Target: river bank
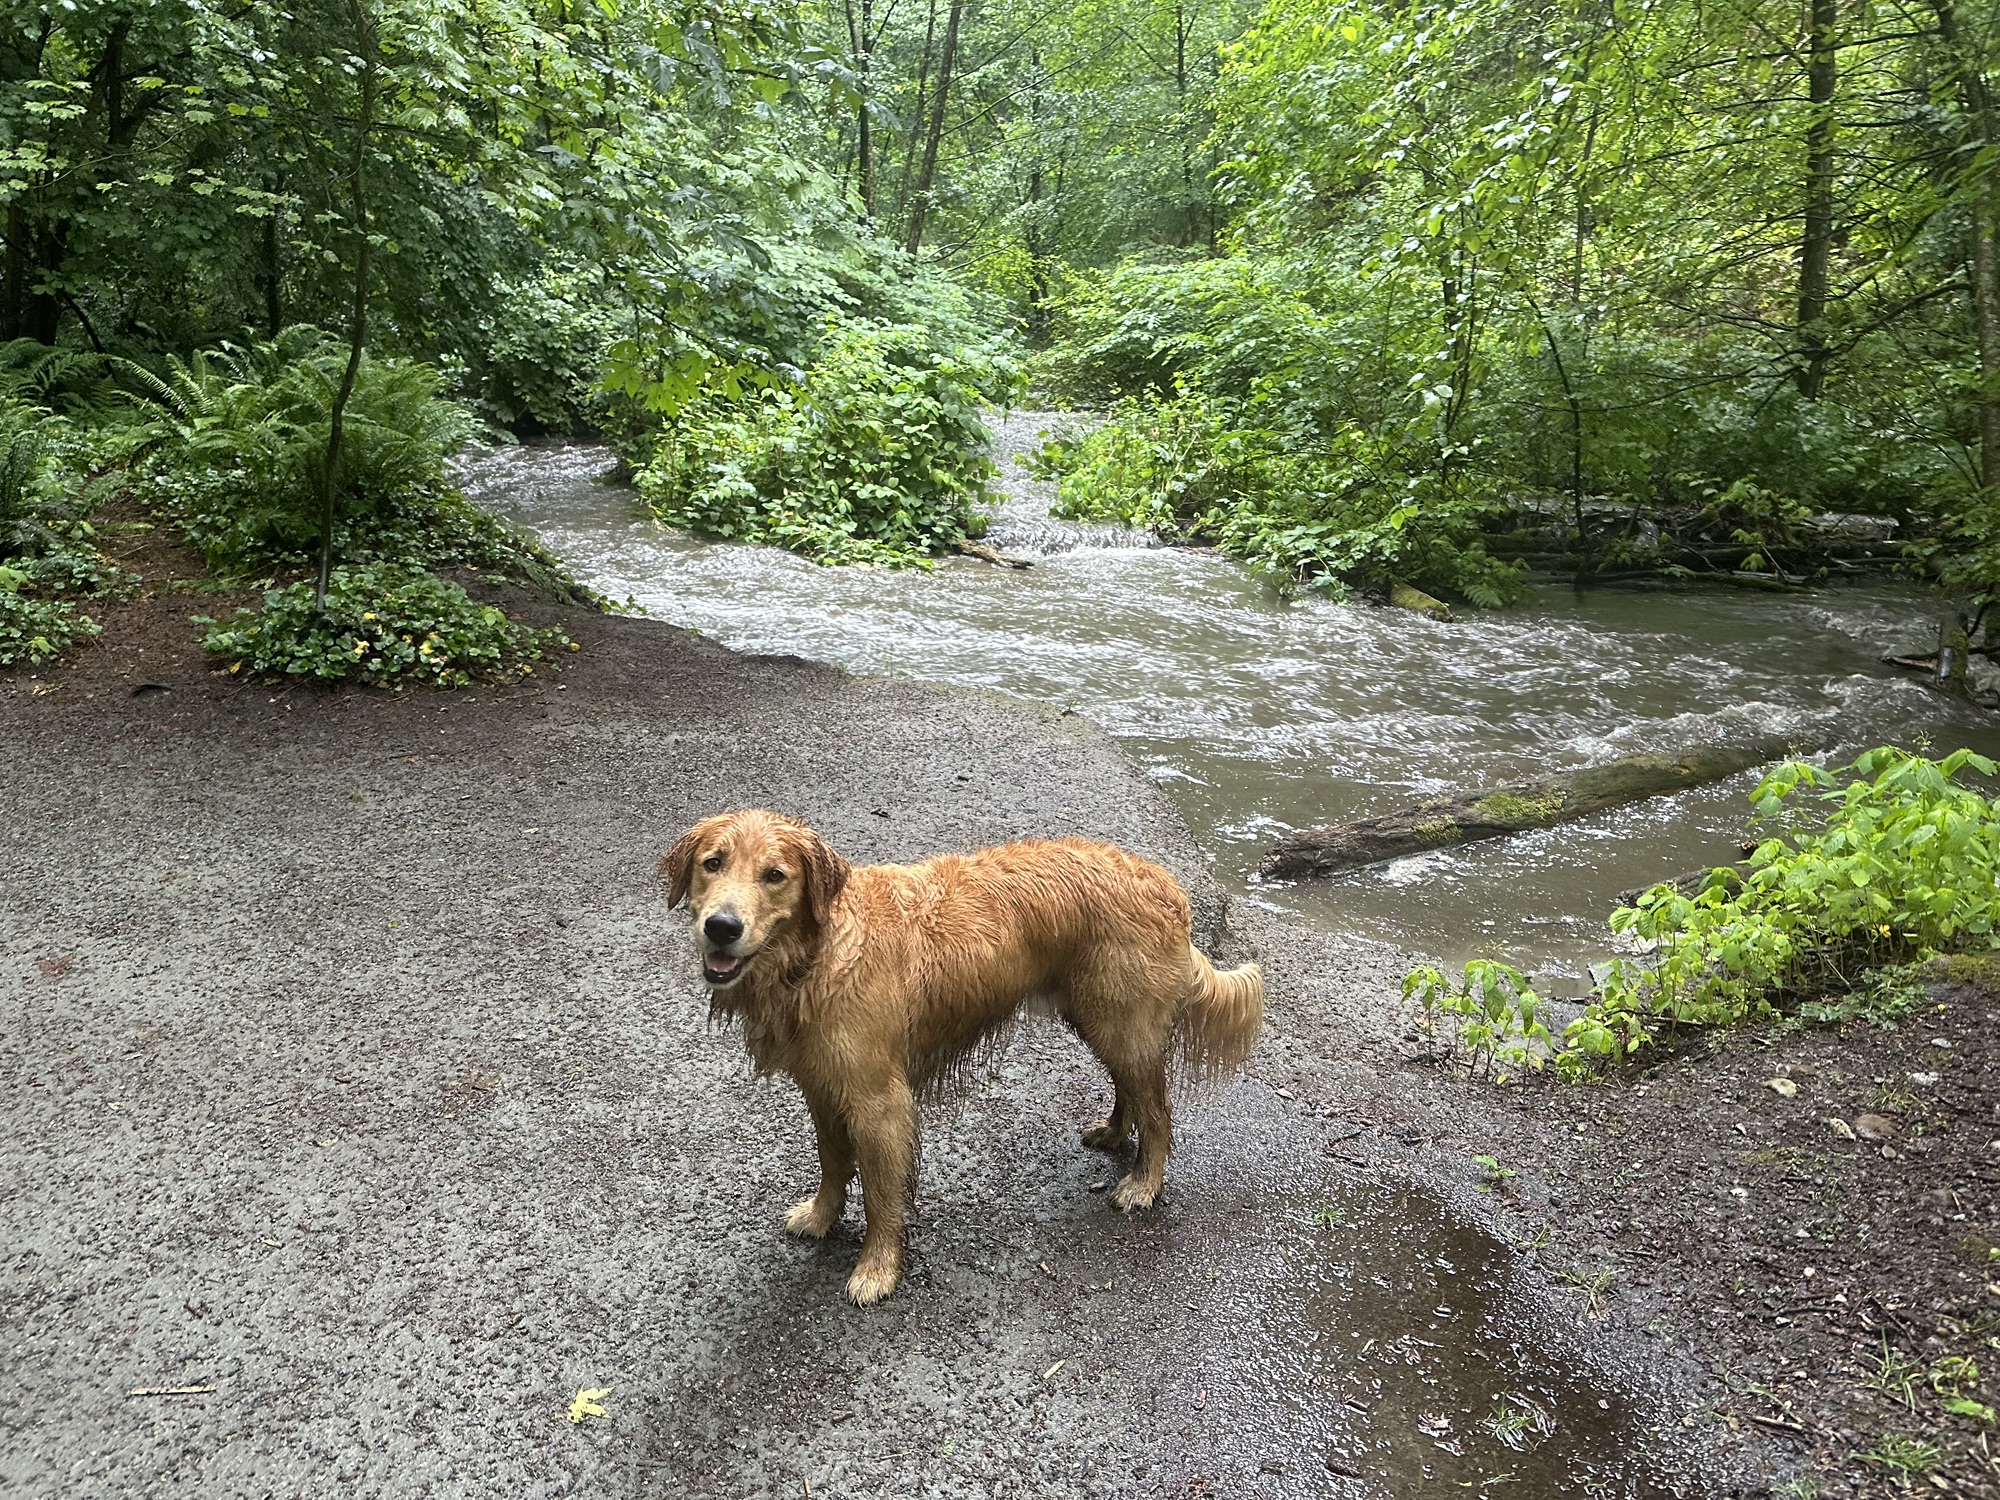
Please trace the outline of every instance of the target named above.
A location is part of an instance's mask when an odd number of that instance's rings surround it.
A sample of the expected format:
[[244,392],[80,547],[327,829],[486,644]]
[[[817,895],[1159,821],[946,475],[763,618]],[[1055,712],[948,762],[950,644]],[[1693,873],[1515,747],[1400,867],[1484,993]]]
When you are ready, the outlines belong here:
[[[1936,1022],[1893,1033],[1751,1037],[1604,1089],[1497,1091],[1460,1084],[1417,1060],[1394,996],[1407,954],[1311,929],[1221,889],[1172,801],[1080,714],[726,650],[658,623],[590,615],[488,590],[534,623],[561,623],[584,649],[527,683],[455,694],[291,690],[214,677],[199,652],[171,548],[155,547],[151,589],[109,613],[104,640],[70,664],[0,683],[6,743],[4,1130],[7,1487],[22,1494],[306,1494],[332,1474],[353,1494],[801,1494],[1148,1494],[1756,1494],[1812,1473],[1822,1494],[1886,1492],[1894,1475],[1856,1458],[1896,1431],[1939,1434],[1947,1484],[1984,1493],[1976,1426],[1940,1415],[1929,1372],[1992,1335],[1966,1239],[1998,1233],[1978,1130],[1995,1105],[1972,992],[1941,991]],[[907,1292],[872,1314],[839,1303],[855,1225],[824,1250],[786,1242],[774,1225],[813,1160],[805,1113],[787,1088],[749,1080],[736,1039],[707,1033],[693,965],[650,874],[659,847],[697,814],[745,801],[794,807],[856,859],[905,858],[1034,832],[1106,837],[1167,862],[1192,890],[1204,940],[1268,963],[1272,1020],[1249,1079],[1183,1106],[1163,1211],[1128,1221],[1108,1211],[1074,1126],[1098,1111],[1100,1082],[1071,1038],[1031,1027],[956,1109],[930,1121]],[[1865,1154],[1820,1123],[1881,1101],[1882,1077],[1923,1150]],[[1909,1411],[1858,1367],[1882,1332],[1918,1368]],[[610,1387],[607,1418],[577,1428],[563,1414],[576,1389]],[[1484,1155],[1516,1174],[1483,1193]]]

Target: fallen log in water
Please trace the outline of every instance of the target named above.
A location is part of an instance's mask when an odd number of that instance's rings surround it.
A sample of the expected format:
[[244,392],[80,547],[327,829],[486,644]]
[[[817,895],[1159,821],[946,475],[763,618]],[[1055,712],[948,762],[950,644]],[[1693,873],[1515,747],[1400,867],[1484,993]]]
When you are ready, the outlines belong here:
[[993,565],[1018,570],[1026,570],[1034,566],[1033,560],[1002,554],[995,548],[967,540],[960,540],[957,549],[959,553]]
[[1680,755],[1646,754],[1490,790],[1432,800],[1401,811],[1298,832],[1281,841],[1263,860],[1260,871],[1265,877],[1284,878],[1333,873],[1425,851],[1573,821],[1619,805],[1715,781],[1778,758],[1821,748],[1817,743],[1802,746],[1777,736],[1752,741],[1704,747]]
[[1449,606],[1440,599],[1401,581],[1392,581],[1388,594],[1389,603],[1395,607],[1412,611],[1442,622],[1450,622],[1452,618]]

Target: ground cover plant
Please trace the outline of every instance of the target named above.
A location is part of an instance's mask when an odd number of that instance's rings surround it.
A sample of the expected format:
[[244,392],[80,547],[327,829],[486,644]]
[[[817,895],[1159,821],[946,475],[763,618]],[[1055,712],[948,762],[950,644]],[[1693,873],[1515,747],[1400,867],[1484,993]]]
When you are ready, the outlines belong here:
[[378,563],[333,569],[322,608],[310,581],[269,590],[260,608],[239,610],[232,619],[211,623],[203,643],[231,672],[396,685],[411,682],[442,688],[465,687],[475,680],[533,673],[533,662],[572,644],[559,630],[536,630],[511,620],[501,608],[475,602],[462,587],[424,572]]
[[1564,1076],[1580,1078],[1689,1028],[1722,1027],[1789,1016],[1825,1023],[1864,1018],[1890,1023],[1917,1003],[1917,989],[1897,970],[1941,955],[2000,948],[2000,803],[1960,779],[1967,770],[1992,778],[1995,763],[1964,749],[1937,759],[1885,746],[1835,771],[1793,761],[1771,770],[1751,795],[1763,837],[1744,866],[1713,869],[1693,894],[1670,882],[1655,886],[1611,917],[1612,930],[1640,941],[1645,953],[1614,958],[1596,994],[1557,1039],[1548,1029],[1546,1004],[1519,970],[1492,960],[1473,961],[1455,981],[1429,965],[1408,974],[1403,995],[1417,1005],[1423,1027],[1461,1047],[1474,1069],[1501,1077],[1553,1063]]

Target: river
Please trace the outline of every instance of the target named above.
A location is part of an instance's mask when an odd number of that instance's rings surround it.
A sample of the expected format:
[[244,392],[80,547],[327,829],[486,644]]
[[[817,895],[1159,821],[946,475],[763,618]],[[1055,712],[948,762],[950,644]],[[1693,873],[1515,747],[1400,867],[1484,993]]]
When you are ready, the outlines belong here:
[[1074,708],[1112,733],[1178,804],[1228,891],[1355,937],[1443,957],[1502,956],[1536,974],[1553,993],[1576,993],[1608,946],[1605,918],[1618,891],[1737,856],[1755,773],[1546,831],[1417,856],[1333,880],[1263,885],[1252,874],[1263,851],[1288,830],[1393,808],[1421,795],[1487,786],[1626,754],[1754,733],[1810,733],[1831,722],[1844,752],[1883,742],[2000,752],[1995,716],[1939,695],[1880,658],[1930,648],[1941,603],[1917,584],[1887,580],[1785,595],[1723,587],[1539,587],[1527,606],[1439,623],[1404,611],[1291,595],[1236,561],[1207,551],[1157,546],[1145,534],[1051,520],[1052,486],[1032,481],[1015,461],[1051,418],[1018,412],[996,423],[999,502],[988,541],[1036,564],[1023,572],[956,558],[930,572],[822,567],[773,548],[702,541],[641,516],[631,490],[604,482],[612,455],[591,446],[496,448],[469,461],[462,479],[471,498],[535,531],[594,588],[742,650],[799,654],[857,671],[976,686]]

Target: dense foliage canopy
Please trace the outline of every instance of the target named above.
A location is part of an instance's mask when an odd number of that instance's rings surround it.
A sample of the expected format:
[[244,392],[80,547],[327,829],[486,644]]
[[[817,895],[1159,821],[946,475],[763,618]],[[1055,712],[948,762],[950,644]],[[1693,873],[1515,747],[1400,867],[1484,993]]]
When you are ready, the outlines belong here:
[[[1065,0],[832,0],[806,7],[669,0],[315,0],[297,5],[10,4],[0,49],[0,337],[93,351],[167,382],[221,346],[317,349],[324,410],[289,409],[328,449],[299,475],[293,529],[330,537],[343,515],[382,507],[347,443],[346,415],[368,358],[434,366],[438,391],[499,431],[602,431],[650,474],[664,514],[841,558],[948,548],[966,529],[978,479],[964,457],[851,474],[859,408],[908,398],[883,369],[861,378],[854,350],[923,345],[952,390],[911,452],[965,449],[981,432],[959,407],[1015,389],[996,337],[1019,339],[1047,391],[1110,411],[1106,425],[1050,452],[1071,508],[1203,534],[1297,578],[1379,587],[1398,577],[1483,604],[1518,592],[1522,558],[1597,570],[1665,561],[1756,572],[1819,510],[1893,515],[1951,581],[1979,590],[2000,576],[2000,279],[1992,90],[2000,15],[1947,0],[1532,0]],[[1647,553],[1690,515],[1686,556]]]

